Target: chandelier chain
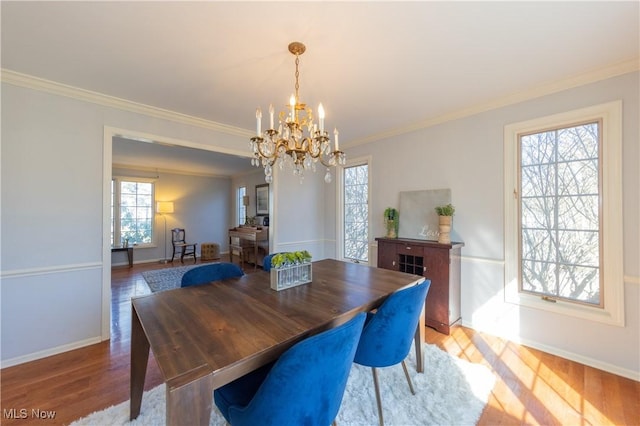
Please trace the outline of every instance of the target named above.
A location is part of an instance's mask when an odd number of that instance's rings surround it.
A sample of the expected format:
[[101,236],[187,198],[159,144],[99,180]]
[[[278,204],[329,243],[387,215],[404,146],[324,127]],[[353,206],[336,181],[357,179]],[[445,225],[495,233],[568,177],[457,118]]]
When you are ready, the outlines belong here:
[[295,67],[296,65],[295,78],[295,100],[297,104],[299,101],[299,54],[296,54]]

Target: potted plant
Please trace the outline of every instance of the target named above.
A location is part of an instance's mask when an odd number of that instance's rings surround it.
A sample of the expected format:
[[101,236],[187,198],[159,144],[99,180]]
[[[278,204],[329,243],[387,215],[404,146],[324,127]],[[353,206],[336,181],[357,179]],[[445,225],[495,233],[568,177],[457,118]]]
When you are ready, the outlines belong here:
[[384,221],[386,229],[387,234],[386,235],[387,238],[397,238],[398,232],[399,218],[399,214],[398,210],[394,208],[389,207],[384,210]]
[[312,256],[307,250],[302,251],[286,252],[275,254],[271,259],[271,269],[270,274],[271,288],[278,291],[288,288],[308,283],[312,281]]
[[449,204],[435,207],[435,210],[439,217],[439,231],[438,242],[441,243],[447,244],[451,243],[450,234],[452,222],[452,218],[455,212],[455,208],[450,202]]

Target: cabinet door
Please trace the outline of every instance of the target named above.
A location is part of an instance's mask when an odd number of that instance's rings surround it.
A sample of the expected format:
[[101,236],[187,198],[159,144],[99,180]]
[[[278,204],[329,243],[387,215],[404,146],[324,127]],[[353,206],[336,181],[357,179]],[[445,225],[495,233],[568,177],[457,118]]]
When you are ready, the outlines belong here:
[[398,265],[396,257],[396,244],[382,241],[378,241],[378,267],[381,268],[393,270],[398,270]]
[[424,277],[432,281],[427,296],[425,312],[425,322],[430,326],[435,328],[439,331],[448,333],[449,325],[449,249],[425,248],[425,263],[426,269],[424,272]]

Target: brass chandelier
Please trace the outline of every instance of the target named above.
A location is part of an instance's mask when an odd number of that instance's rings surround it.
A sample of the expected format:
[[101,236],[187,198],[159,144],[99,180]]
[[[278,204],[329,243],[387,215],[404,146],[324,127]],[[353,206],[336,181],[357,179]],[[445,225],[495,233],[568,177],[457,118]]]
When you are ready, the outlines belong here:
[[262,113],[260,107],[256,111],[256,136],[251,138],[249,145],[253,154],[252,165],[264,167],[265,181],[270,184],[273,180],[273,167],[277,164],[281,170],[287,165],[293,169],[293,173],[303,179],[305,171],[311,170],[315,173],[318,160],[326,169],[325,182],[330,183],[332,179],[330,168],[339,165],[344,165],[346,161],[345,154],[339,150],[338,131],[334,129],[335,150],[331,150],[332,145],[324,124],[324,111],[321,102],[318,107],[318,123],[315,123],[312,110],[299,100],[299,56],[303,54],[306,49],[305,45],[299,42],[291,42],[287,48],[295,57],[295,92],[290,98],[288,111],[280,111],[278,129],[274,125],[274,110],[273,105],[269,106],[270,123],[268,129],[262,132],[261,127]]

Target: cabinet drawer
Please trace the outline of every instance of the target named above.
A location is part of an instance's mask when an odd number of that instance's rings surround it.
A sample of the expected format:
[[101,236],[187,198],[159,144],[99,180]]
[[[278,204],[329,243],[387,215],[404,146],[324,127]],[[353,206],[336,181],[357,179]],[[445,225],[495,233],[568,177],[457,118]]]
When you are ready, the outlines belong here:
[[423,247],[419,245],[403,244],[398,244],[396,248],[396,250],[398,254],[402,254],[416,256],[423,256]]

